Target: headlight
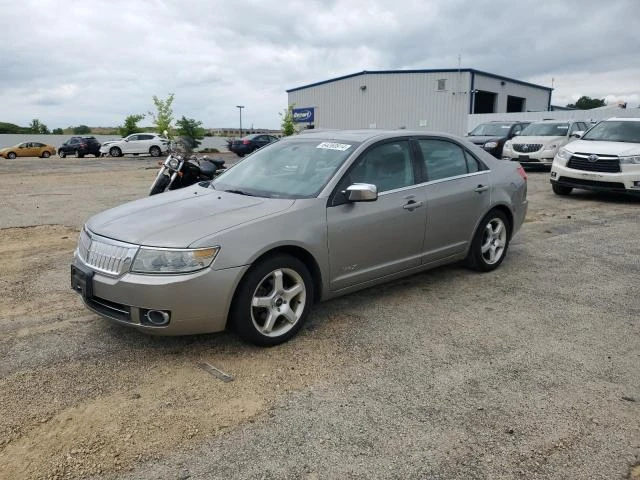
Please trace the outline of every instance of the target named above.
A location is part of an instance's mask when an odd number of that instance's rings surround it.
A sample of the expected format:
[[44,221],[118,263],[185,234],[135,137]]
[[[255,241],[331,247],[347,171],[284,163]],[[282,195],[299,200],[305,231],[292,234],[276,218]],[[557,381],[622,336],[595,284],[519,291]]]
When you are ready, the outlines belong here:
[[498,143],[495,141],[492,141],[485,143],[483,147],[486,149],[492,149],[497,147]]
[[563,149],[560,149],[556,156],[560,159],[564,160],[568,160],[571,158],[572,154],[571,152],[566,149],[562,148]]
[[556,144],[551,144],[544,147],[544,150],[554,150],[559,146]]
[[620,157],[620,162],[621,164],[640,165],[640,156],[631,156],[627,157]]
[[511,140],[509,140],[505,142],[504,148],[511,149],[512,145],[512,144]]
[[138,252],[131,268],[131,272],[142,273],[185,273],[192,272],[203,269],[209,266],[215,258],[220,248],[216,247],[197,249],[169,249],[146,247],[141,247]]
[[172,169],[172,170],[176,170],[177,169],[179,165],[179,161],[177,159],[173,158],[171,158],[168,163],[168,167]]

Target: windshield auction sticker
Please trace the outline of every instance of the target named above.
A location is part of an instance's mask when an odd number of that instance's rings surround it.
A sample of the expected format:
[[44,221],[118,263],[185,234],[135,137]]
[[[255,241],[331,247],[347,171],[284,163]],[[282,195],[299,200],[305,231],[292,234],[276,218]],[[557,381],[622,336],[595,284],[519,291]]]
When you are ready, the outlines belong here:
[[327,142],[322,142],[315,148],[322,149],[326,149],[333,150],[344,151],[348,150],[351,146],[352,145],[346,144]]

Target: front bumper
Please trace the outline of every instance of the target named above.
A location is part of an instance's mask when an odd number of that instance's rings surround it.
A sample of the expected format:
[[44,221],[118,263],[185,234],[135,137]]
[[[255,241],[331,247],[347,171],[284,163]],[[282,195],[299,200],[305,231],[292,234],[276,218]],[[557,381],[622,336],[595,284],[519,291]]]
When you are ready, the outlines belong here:
[[502,160],[517,161],[524,166],[551,166],[556,153],[558,149],[541,149],[537,151],[526,153],[517,152],[512,149],[503,148]]
[[[81,295],[83,301],[90,310],[111,321],[157,335],[183,335],[215,332],[225,330],[230,305],[237,285],[248,267],[239,267],[221,270],[206,269],[195,273],[182,275],[147,275],[127,273],[117,278],[107,276],[92,270],[75,256],[72,265],[72,288]],[[161,326],[153,325],[146,316],[149,310],[166,312],[170,315],[168,324]],[[80,288],[77,279],[74,283],[73,271],[80,271],[87,283],[87,288]],[[90,273],[86,278],[81,272]]]
[[640,165],[628,165],[622,166],[622,172],[614,173],[596,172],[592,172],[573,169],[561,164],[557,161],[552,164],[550,183],[573,188],[597,191],[604,191],[636,195],[640,195]]

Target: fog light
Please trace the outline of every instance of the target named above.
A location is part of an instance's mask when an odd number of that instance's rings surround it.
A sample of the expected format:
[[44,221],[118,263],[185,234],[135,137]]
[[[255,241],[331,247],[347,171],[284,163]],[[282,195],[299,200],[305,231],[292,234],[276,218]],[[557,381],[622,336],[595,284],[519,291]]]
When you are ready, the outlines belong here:
[[557,172],[553,171],[551,173],[551,178],[554,178],[554,180],[557,176]]
[[142,323],[149,325],[156,326],[166,326],[170,321],[170,312],[159,310],[143,310],[142,312],[141,319]]
[[640,181],[633,181],[633,185],[632,183],[633,188],[640,188]]

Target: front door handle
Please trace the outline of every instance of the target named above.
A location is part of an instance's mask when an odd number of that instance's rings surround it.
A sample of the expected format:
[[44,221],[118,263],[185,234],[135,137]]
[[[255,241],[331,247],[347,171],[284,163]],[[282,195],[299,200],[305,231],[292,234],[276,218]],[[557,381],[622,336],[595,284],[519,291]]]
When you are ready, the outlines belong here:
[[422,206],[423,202],[417,202],[413,200],[409,200],[404,206],[403,204],[403,209],[407,210],[412,211],[417,208],[421,206]]
[[489,186],[484,185],[480,184],[474,189],[475,192],[480,193],[481,193],[489,189]]

